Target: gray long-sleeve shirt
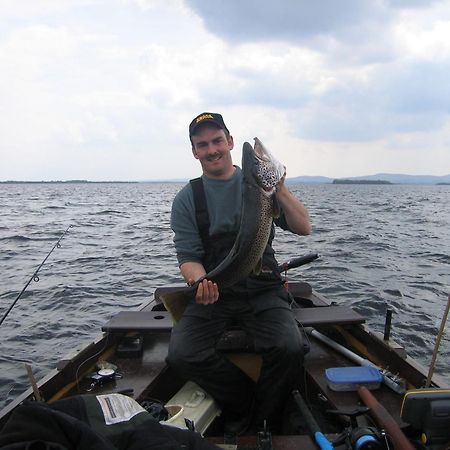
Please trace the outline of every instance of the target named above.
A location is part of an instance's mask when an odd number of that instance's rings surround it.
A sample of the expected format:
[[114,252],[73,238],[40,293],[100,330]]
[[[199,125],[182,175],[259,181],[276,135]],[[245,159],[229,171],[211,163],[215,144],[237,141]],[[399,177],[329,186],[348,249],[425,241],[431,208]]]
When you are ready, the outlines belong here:
[[[231,178],[227,180],[217,180],[202,176],[210,223],[210,235],[228,232],[238,232],[239,228],[242,200],[242,173],[240,168],[236,166],[236,170]],[[191,187],[188,183],[176,196],[172,204],[171,221],[171,227],[175,234],[174,241],[179,265],[188,262],[202,262],[204,251],[197,225],[193,192]]]

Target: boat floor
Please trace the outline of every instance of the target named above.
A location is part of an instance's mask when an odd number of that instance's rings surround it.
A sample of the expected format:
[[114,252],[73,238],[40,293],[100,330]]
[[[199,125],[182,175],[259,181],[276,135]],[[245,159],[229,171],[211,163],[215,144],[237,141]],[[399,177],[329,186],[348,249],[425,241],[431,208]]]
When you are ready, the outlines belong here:
[[[155,398],[164,403],[168,401],[174,393],[174,389],[180,389],[186,381],[176,376],[165,364],[165,360],[169,334],[158,334],[145,337],[142,358],[124,358],[113,356],[107,361],[116,366],[121,378],[90,390],[90,379],[85,379],[80,382],[79,387],[73,394],[85,393],[89,392],[97,394],[115,392],[131,393],[136,400],[142,401],[148,398]],[[318,392],[323,402],[328,400],[327,409],[354,410],[361,402],[355,392],[336,392],[329,389],[324,374],[324,369],[328,367],[338,367],[352,364],[345,358],[331,352],[320,342],[311,341],[311,352],[305,357],[304,376],[315,382],[300,383],[300,385],[307,385],[313,388],[304,392],[305,400],[309,403],[317,403]],[[300,435],[273,436],[273,448],[278,450],[300,448],[307,450],[317,448],[308,434]],[[399,399],[397,394],[382,385],[380,388],[372,392],[375,396],[393,415],[399,422]],[[238,437],[238,448],[252,448],[257,442],[256,435]],[[209,441],[220,444],[224,442],[223,436],[208,436]],[[337,433],[333,433],[328,436],[334,439]],[[345,448],[336,445],[336,449]]]
[[[186,381],[178,377],[165,363],[169,334],[164,333],[145,336],[143,353],[141,358],[125,358],[112,355],[107,361],[117,367],[120,378],[91,389],[91,379],[85,378],[79,382],[78,388],[72,390],[69,395],[88,393],[101,394],[115,392],[127,393],[140,402],[146,399],[156,399],[165,404],[173,395],[175,390],[180,389]],[[324,367],[329,367],[328,364],[339,365],[345,365],[345,361],[340,358],[330,357],[329,353],[323,344],[312,342],[311,350],[305,359],[305,376],[316,379],[318,383],[318,388],[328,393],[331,404],[330,408],[345,409],[353,408],[360,403],[355,393],[346,393],[330,392],[326,386],[326,381],[321,372]],[[273,449],[296,449],[301,448],[306,450],[318,448],[308,434],[300,435],[292,435],[272,436]],[[257,435],[239,436],[237,443],[239,449],[257,448]],[[217,444],[224,444],[223,435],[211,436],[207,435],[207,440]],[[383,389],[379,389],[383,394],[383,402],[390,397],[390,393]],[[312,400],[315,392],[306,392],[308,402]],[[329,434],[329,438],[336,438],[336,433]],[[345,447],[335,446],[337,450]]]
[[[90,380],[86,378],[80,381],[77,388],[72,390],[71,394],[77,394],[85,392],[98,393],[122,392],[130,394],[138,401],[142,401],[148,398],[155,398],[164,403],[168,401],[176,391],[180,389],[186,381],[178,377],[165,363],[170,335],[170,331],[162,327],[163,331],[154,331],[143,334],[143,346],[142,355],[138,357],[123,357],[114,352],[104,357],[107,361],[117,367],[120,378],[102,385],[97,385],[91,391]],[[339,392],[333,391],[328,387],[325,375],[325,369],[332,367],[353,366],[353,363],[317,340],[310,339],[311,350],[305,357],[303,379],[299,381],[299,388],[308,404],[319,404],[325,410],[333,409],[343,411],[352,411],[362,404],[356,392]],[[273,449],[296,449],[301,448],[306,450],[318,448],[306,431],[301,434],[294,433],[286,435],[272,436]],[[399,413],[400,403],[398,395],[383,385],[371,393],[389,410],[397,422],[401,424]],[[238,437],[238,449],[255,448],[257,441],[256,435]],[[212,442],[220,444],[224,443],[223,435],[217,434],[212,436],[207,432],[205,437]],[[313,305],[321,304],[320,298],[316,298],[312,295],[310,299]],[[334,431],[329,434],[329,438],[334,438],[338,435]],[[346,446],[335,446],[336,449],[344,449]],[[244,352],[244,358],[249,358],[250,354]]]

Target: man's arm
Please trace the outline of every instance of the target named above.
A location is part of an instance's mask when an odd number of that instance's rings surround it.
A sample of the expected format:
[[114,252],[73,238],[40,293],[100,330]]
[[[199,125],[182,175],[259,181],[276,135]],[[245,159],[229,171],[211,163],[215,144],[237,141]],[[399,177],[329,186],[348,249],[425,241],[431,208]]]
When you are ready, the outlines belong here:
[[[219,296],[218,288],[217,284],[205,279],[199,284],[195,299],[196,303],[203,304],[210,304],[214,303],[218,300]],[[195,281],[207,274],[202,264],[197,262],[186,262],[180,265],[180,270],[184,278],[189,285],[195,284]]]
[[[173,202],[171,214],[171,226],[174,233],[174,242],[177,253],[177,257],[180,264],[180,270],[182,275],[188,284],[193,284],[205,275],[206,271],[200,261],[204,252],[202,242],[196,227],[195,208],[191,189],[188,185],[178,193]],[[208,304],[216,302],[219,295],[217,285],[210,281],[204,280],[199,285],[197,291],[195,301],[201,304]]]
[[198,262],[188,261],[190,262],[185,262],[180,265],[180,271],[186,282],[190,285],[194,284],[195,281],[204,276],[206,272],[202,264]]
[[311,233],[312,229],[308,211],[304,204],[294,196],[284,184],[284,177],[278,184],[276,194],[277,200],[285,215],[286,221],[291,231],[296,234],[301,235],[307,235]]

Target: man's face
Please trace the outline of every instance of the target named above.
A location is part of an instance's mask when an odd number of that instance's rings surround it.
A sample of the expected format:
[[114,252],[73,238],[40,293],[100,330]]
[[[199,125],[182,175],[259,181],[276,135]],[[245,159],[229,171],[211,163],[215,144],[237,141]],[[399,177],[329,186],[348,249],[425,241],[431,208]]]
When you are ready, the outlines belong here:
[[200,161],[204,174],[210,178],[223,179],[230,178],[234,171],[234,168],[230,152],[234,148],[233,138],[227,135],[223,129],[218,128],[213,125],[208,125],[204,124],[191,138],[192,144],[192,150],[195,158]]

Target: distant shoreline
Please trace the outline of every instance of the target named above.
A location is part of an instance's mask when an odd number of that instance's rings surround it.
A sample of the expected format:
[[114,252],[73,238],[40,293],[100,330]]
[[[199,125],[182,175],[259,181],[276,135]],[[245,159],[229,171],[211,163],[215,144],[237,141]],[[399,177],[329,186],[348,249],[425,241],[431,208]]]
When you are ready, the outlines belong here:
[[[305,176],[291,177],[286,179],[286,185],[309,184],[359,185],[431,185],[446,186],[450,185],[450,175],[440,176],[408,175],[396,174],[378,174],[370,176],[342,178],[331,178],[320,176]],[[130,180],[126,181],[110,180],[93,181],[81,179],[73,179],[71,180],[43,180],[39,181],[13,180],[0,181],[0,185],[9,184],[13,184],[17,185],[24,184],[46,184],[50,185],[69,184],[164,184],[162,183],[173,184],[188,183],[189,179],[172,179],[150,180]]]
[[337,180],[333,180],[333,184],[360,184],[381,185],[391,185],[395,183],[383,180],[361,180],[341,179],[335,179]]

